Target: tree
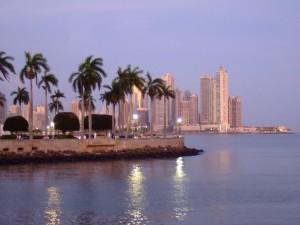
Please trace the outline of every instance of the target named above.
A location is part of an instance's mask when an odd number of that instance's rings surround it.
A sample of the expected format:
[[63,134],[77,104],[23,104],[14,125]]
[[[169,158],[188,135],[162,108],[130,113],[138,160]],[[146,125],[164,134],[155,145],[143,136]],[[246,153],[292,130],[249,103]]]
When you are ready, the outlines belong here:
[[[107,77],[105,72],[102,68],[103,64],[103,60],[100,58],[93,58],[93,56],[88,56],[83,63],[79,65],[78,72],[73,73],[68,81],[72,82],[72,85],[75,92],[78,91],[79,93],[82,97],[83,100],[84,98],[84,94],[88,94],[89,104],[89,137],[91,137],[92,120],[91,115],[91,111],[92,91],[97,88],[100,90],[101,85],[103,77]],[[83,104],[85,103],[83,101],[82,103],[82,108],[84,108]],[[83,122],[83,115],[82,117],[82,124]]]
[[13,61],[14,59],[13,57],[7,56],[5,52],[4,51],[0,51],[0,81],[7,80],[9,79],[9,73],[11,73],[15,74],[14,66],[13,65],[10,61]]
[[[72,73],[69,79],[69,83],[70,81],[72,84],[73,89],[75,93],[79,93],[79,94],[81,97],[81,99],[85,99],[84,96],[84,74],[80,71]],[[81,139],[83,139],[84,131],[84,116],[83,109],[85,108],[84,105],[84,101],[81,101],[81,110],[80,127]]]
[[63,98],[65,98],[65,96],[63,92],[62,92],[58,89],[53,93],[55,94],[51,95],[52,100],[54,98],[58,99]]
[[45,125],[44,129],[47,134],[48,119],[48,92],[51,93],[51,86],[57,86],[58,82],[57,77],[56,79],[55,75],[51,74],[46,71],[44,75],[41,79],[39,83],[38,84],[39,89],[41,86],[45,91]]
[[52,102],[49,103],[49,108],[50,112],[53,112],[54,110],[55,115],[59,113],[59,111],[64,109],[62,103],[59,99],[55,98],[51,98]]
[[62,112],[57,114],[56,115],[54,118],[55,129],[62,131],[65,135],[65,132],[70,131],[78,131],[80,127],[79,120],[75,113],[69,112]]
[[65,98],[65,96],[63,92],[61,92],[58,88],[51,97],[52,102],[49,105],[49,110],[51,107],[51,110],[49,111],[53,112],[54,110],[55,114],[59,113],[59,111],[64,109],[62,102],[61,103],[60,98]]
[[113,80],[110,87],[108,84],[103,87],[107,89],[106,90],[103,94],[102,92],[100,99],[103,103],[105,100],[107,108],[111,103],[113,107],[113,112],[112,125],[113,133],[114,135],[116,131],[115,120],[115,107],[119,102],[124,100],[125,99],[125,95],[124,94],[119,86],[119,83],[116,82],[116,80]]
[[[85,116],[89,109],[89,96],[87,93],[83,95],[83,103],[82,100],[82,96],[79,96],[79,109],[82,113]],[[92,97],[91,100],[91,111],[94,111],[96,109],[95,102],[96,101],[95,98]],[[83,109],[82,107],[83,104]]]
[[118,77],[116,78],[116,82],[118,82],[121,88],[124,92],[124,94],[129,94],[130,98],[130,106],[128,118],[127,132],[127,136],[128,136],[129,130],[131,127],[131,122],[133,110],[132,108],[133,106],[132,99],[133,87],[135,86],[141,91],[143,90],[145,82],[144,78],[140,77],[140,75],[144,72],[137,67],[132,68],[129,64],[126,69],[122,70],[124,69],[119,68],[117,73]]
[[8,117],[5,121],[3,128],[3,130],[8,131],[12,132],[10,133],[19,132],[24,132],[28,131],[28,126],[29,126],[27,121],[24,117],[20,116],[14,116],[12,117]]
[[[92,129],[96,131],[101,131],[112,130],[112,116],[110,115],[92,114]],[[86,129],[87,129],[89,125],[89,121],[88,115],[86,118],[85,116],[84,125]]]
[[28,104],[29,100],[29,94],[25,87],[22,88],[18,87],[16,91],[11,92],[11,96],[15,96],[13,100],[13,103],[14,105],[19,104],[20,110],[20,115],[22,115],[22,110],[21,105],[22,103],[27,104]]
[[169,86],[163,85],[161,90],[160,90],[158,94],[158,98],[160,98],[160,100],[163,96],[164,102],[164,137],[166,137],[166,114],[167,112],[166,107],[167,109],[166,103],[168,99],[169,101],[169,98],[173,98],[173,99],[175,98],[175,94],[174,90],[172,90],[171,86]]
[[32,56],[29,52],[25,52],[25,60],[26,60],[25,64],[20,73],[20,80],[24,83],[25,78],[30,80],[30,86],[29,107],[29,135],[31,140],[33,137],[33,93],[32,80],[35,78],[37,82],[37,78],[38,74],[42,72],[42,70],[47,71],[49,70],[49,67],[47,61],[42,54],[39,53]]
[[[150,102],[151,116],[152,114],[152,106],[154,99],[158,97],[159,95],[159,93],[161,93],[164,86],[165,85],[164,80],[163,80],[160,78],[152,79],[151,75],[148,72],[146,75],[147,79],[146,83],[142,92],[143,97],[145,96],[143,95],[148,95],[150,98],[151,104]],[[151,121],[150,126],[150,133],[152,136],[153,130],[153,121]]]

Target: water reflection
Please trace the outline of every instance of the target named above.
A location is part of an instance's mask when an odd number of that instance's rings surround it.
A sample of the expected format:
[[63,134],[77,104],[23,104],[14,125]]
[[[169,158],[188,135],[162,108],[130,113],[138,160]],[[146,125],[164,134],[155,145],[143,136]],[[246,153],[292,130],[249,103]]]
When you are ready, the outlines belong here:
[[174,202],[175,200],[174,214],[175,218],[180,221],[183,221],[188,212],[189,211],[187,198],[185,184],[186,178],[186,174],[184,171],[184,164],[183,159],[184,158],[180,157],[176,160],[176,170],[175,174],[173,178],[174,182]]
[[46,225],[58,225],[62,223],[60,223],[61,209],[60,205],[61,203],[60,194],[58,188],[54,187],[50,187],[47,189],[48,201],[47,207],[45,211],[45,215],[46,221],[47,219]]
[[141,168],[139,164],[135,164],[137,165],[134,165],[128,177],[129,191],[129,196],[130,206],[128,212],[129,218],[130,216],[130,221],[126,224],[128,225],[135,224],[133,225],[146,224],[148,223],[148,219],[147,218],[143,213],[145,206],[145,193],[143,183],[145,179],[145,178],[141,170]]
[[226,150],[221,150],[217,152],[216,157],[216,167],[218,171],[218,172],[226,174],[230,172],[231,168],[230,169],[232,161],[232,156],[230,152]]

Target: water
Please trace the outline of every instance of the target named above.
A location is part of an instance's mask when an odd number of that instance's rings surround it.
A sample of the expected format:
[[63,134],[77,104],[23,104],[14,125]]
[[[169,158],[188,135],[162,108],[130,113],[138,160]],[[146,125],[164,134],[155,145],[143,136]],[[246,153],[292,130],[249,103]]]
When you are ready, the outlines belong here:
[[203,148],[207,151],[199,156],[170,159],[94,162],[39,165],[5,166],[0,167],[0,225],[29,224],[39,224],[55,225],[62,224],[83,225],[102,224],[100,225],[129,224],[174,225],[178,224],[207,225],[300,225],[300,137],[295,135],[191,135],[186,137],[186,144],[191,147]]

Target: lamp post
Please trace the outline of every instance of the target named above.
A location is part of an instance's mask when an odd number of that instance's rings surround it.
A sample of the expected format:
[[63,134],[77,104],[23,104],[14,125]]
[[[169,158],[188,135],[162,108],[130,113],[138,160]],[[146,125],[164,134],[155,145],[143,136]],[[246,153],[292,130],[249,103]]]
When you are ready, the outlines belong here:
[[182,134],[181,133],[181,127],[182,119],[180,116],[177,120],[178,131],[178,135]]

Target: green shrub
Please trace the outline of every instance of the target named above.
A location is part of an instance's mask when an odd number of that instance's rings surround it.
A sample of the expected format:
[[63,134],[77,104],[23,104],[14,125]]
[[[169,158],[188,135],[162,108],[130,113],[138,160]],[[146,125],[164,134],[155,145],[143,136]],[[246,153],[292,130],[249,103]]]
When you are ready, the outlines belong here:
[[60,112],[62,113],[58,113],[54,118],[55,129],[58,130],[62,131],[64,133],[68,131],[78,131],[80,127],[79,120],[75,113],[69,112]]
[[[113,130],[112,129],[112,117],[111,115],[101,114],[92,114],[92,130],[97,131]],[[84,120],[84,128],[87,129],[88,129],[88,116],[86,116]]]
[[13,117],[8,117],[5,122],[3,128],[4,131],[10,131],[12,133],[20,132],[24,132],[28,131],[28,127],[29,125],[27,121],[24,117],[20,116],[11,116]]

